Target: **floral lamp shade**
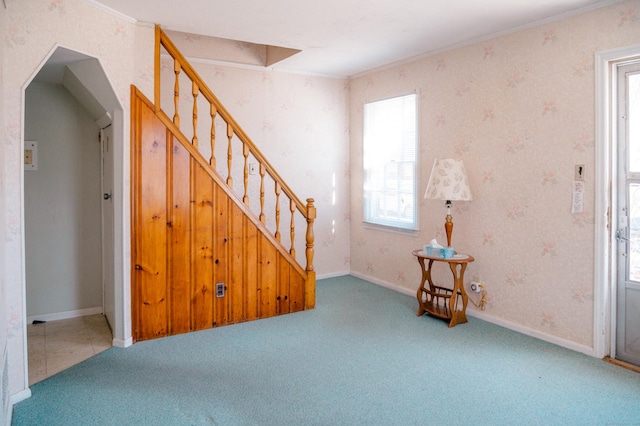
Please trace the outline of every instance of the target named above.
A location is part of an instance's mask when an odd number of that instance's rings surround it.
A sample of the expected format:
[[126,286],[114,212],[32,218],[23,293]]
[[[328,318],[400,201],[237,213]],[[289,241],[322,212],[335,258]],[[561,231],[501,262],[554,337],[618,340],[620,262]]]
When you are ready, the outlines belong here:
[[463,162],[462,160],[452,159],[436,159],[434,163],[425,194],[423,198],[431,199],[468,201],[472,200],[472,196]]

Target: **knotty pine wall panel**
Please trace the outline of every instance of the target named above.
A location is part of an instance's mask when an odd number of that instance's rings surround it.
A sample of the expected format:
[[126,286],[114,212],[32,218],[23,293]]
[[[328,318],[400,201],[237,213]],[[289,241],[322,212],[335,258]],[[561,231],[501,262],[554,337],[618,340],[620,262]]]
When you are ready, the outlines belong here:
[[192,190],[194,202],[192,208],[192,219],[194,226],[192,254],[192,266],[194,270],[192,302],[193,313],[192,318],[192,329],[199,330],[213,327],[213,299],[215,292],[213,280],[213,266],[214,262],[213,251],[213,182],[202,166],[195,164],[192,168],[193,178],[193,185]]
[[190,289],[191,275],[191,222],[190,183],[191,157],[179,141],[173,138],[172,149],[170,153],[170,159],[169,170],[171,170],[171,197],[168,208],[172,215],[169,228],[169,233],[171,240],[169,256],[170,271],[169,282],[170,299],[169,312],[170,317],[169,328],[169,334],[178,334],[187,332],[191,330],[191,293]]
[[[222,283],[228,287],[229,280],[228,265],[229,265],[228,244],[229,233],[228,232],[228,215],[229,203],[228,196],[217,184],[214,188],[215,201],[214,206],[214,211],[215,217],[213,226],[214,228],[214,253],[215,257],[214,264],[214,283]],[[219,326],[228,324],[229,312],[229,297],[214,298],[214,325]]]
[[151,110],[143,109],[138,111],[141,126],[147,130],[141,135],[137,168],[139,175],[136,208],[137,216],[135,222],[136,228],[134,232],[137,241],[136,248],[136,262],[134,268],[135,279],[141,284],[137,287],[135,297],[138,307],[136,318],[137,322],[134,326],[141,339],[157,338],[167,335],[167,237],[167,220],[166,216],[167,196],[166,165],[167,159],[166,151],[167,129],[155,117]]
[[[224,180],[208,167],[195,148],[171,133],[172,125],[162,113],[156,114],[152,104],[132,87],[132,328],[134,341],[144,340],[262,318],[304,309],[306,275],[284,248],[276,246],[277,241],[249,210],[225,188]],[[216,283],[224,283],[225,297],[216,297]],[[311,287],[315,287],[315,275],[312,275]]]

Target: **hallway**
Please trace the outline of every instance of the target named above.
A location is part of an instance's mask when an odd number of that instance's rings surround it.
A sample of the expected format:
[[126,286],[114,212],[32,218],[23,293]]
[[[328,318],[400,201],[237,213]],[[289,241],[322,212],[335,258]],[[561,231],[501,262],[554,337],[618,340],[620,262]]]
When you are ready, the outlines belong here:
[[107,349],[112,346],[112,334],[105,317],[101,314],[55,321],[39,324],[28,324],[27,329],[28,358],[29,372],[29,386],[85,360]]

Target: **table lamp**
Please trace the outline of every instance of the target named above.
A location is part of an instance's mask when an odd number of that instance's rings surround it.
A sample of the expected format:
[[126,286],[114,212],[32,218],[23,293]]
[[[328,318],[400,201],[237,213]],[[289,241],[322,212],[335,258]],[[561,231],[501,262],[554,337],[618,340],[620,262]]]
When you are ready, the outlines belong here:
[[450,211],[451,205],[451,201],[467,201],[472,200],[472,197],[467,178],[463,162],[462,160],[450,159],[436,159],[434,163],[424,197],[426,199],[433,199],[446,200],[447,213],[445,225],[445,229],[447,238],[447,247],[451,247],[451,239],[453,227],[452,217]]

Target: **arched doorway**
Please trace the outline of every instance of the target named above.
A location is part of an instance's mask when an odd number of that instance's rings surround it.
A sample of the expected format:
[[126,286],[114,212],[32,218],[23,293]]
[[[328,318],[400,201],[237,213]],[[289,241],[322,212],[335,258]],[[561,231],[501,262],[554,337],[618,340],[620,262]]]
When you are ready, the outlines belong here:
[[[112,344],[126,347],[129,340],[125,331],[123,245],[123,153],[124,117],[123,108],[98,59],[73,50],[57,46],[50,53],[24,88],[25,148],[30,148],[30,158],[25,160],[25,169],[23,209],[25,218],[25,287],[27,310],[25,316],[30,324],[34,318],[62,319],[103,312],[113,332]],[[42,141],[32,141],[34,133]]]

